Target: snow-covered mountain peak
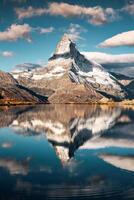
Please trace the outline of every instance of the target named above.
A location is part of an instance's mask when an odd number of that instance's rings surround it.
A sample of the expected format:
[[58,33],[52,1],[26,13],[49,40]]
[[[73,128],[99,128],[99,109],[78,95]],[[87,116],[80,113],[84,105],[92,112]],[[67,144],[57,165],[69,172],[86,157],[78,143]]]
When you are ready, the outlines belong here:
[[55,54],[56,54],[60,55],[61,53],[61,55],[67,53],[71,52],[70,51],[70,48],[72,43],[71,38],[70,40],[69,35],[65,34],[64,34],[62,38],[58,44],[56,49]]
[[[13,75],[18,81],[18,79],[24,83],[28,84],[32,87],[37,88],[39,84],[41,88],[48,88],[52,91],[57,90],[57,88],[66,88],[66,84],[71,84],[75,82],[77,84],[82,84],[91,91],[91,89],[99,93],[99,97],[100,99],[100,94],[107,98],[120,100],[127,97],[127,92],[124,88],[111,73],[106,70],[99,64],[94,61],[88,59],[82,54],[77,49],[75,43],[73,43],[67,34],[64,34],[57,46],[55,52],[49,60],[46,66],[41,68],[40,70],[34,69],[30,70],[32,66],[29,66],[27,71],[17,73],[13,73]],[[50,81],[50,83],[47,82]]]

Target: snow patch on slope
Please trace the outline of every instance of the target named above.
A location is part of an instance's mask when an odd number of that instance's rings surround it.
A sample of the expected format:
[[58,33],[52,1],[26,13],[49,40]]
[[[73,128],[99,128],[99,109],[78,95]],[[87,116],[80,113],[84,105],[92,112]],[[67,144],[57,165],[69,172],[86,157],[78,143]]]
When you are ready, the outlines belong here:
[[116,89],[118,90],[121,90],[120,86],[117,82],[116,78],[114,77],[108,72],[99,64],[95,62],[92,61],[92,71],[86,72],[82,71],[76,63],[74,59],[73,62],[73,69],[74,67],[75,71],[74,70],[70,70],[69,73],[74,81],[76,82],[80,82],[84,83],[85,82],[92,83],[97,84],[95,83],[101,84],[106,86],[110,86],[108,87]]
[[56,54],[64,54],[70,52],[70,47],[71,41],[67,34],[64,34],[64,35],[61,40],[57,46],[55,53]]

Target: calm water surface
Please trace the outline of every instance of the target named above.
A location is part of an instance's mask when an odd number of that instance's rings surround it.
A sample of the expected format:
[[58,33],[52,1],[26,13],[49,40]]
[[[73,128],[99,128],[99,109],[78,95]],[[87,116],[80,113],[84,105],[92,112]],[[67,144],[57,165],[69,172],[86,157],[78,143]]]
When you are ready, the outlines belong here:
[[11,199],[15,200],[40,199],[96,199],[107,200],[112,199],[117,200],[124,199],[134,199],[134,110],[129,108],[112,108],[105,106],[73,105],[45,105],[47,106],[25,107],[11,107],[13,108],[3,107],[0,108],[0,200],[6,200]]

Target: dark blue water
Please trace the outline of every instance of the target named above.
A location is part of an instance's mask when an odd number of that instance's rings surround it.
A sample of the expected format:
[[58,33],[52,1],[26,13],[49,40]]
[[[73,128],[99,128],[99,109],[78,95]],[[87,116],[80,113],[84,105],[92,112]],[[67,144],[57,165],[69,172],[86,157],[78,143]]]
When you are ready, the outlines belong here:
[[134,110],[130,108],[112,108],[105,106],[73,105],[45,105],[47,106],[25,107],[1,107],[0,110],[0,200],[6,200],[11,199],[15,200],[26,199],[96,199],[106,200],[134,199]]

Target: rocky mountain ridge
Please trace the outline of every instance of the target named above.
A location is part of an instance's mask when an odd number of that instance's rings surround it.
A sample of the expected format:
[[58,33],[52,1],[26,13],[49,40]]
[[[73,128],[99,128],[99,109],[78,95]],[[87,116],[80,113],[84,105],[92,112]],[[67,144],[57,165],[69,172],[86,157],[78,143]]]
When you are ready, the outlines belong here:
[[8,105],[29,104],[46,103],[47,101],[48,100],[44,97],[35,93],[35,92],[26,87],[19,84],[17,80],[15,80],[11,74],[1,71],[0,72],[0,105]]
[[17,80],[20,84],[25,86],[29,88],[42,95],[47,95],[50,103],[96,103],[102,101],[103,99],[108,100],[117,101],[121,101],[127,99],[134,99],[134,94],[127,86],[132,80],[127,81],[123,80],[123,76],[121,80],[119,75],[117,76],[107,71],[99,64],[93,61],[89,60],[77,50],[76,46],[70,39],[66,33],[60,41],[57,46],[55,52],[49,60],[47,65],[45,67],[41,67],[23,72],[13,72],[12,74]]

